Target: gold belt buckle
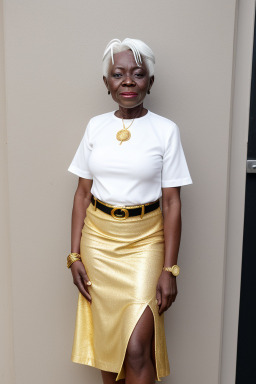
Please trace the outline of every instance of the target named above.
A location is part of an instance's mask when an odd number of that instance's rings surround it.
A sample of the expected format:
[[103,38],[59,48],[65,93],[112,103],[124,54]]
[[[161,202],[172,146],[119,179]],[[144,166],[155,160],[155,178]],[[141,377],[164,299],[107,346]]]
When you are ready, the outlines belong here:
[[[129,215],[129,211],[125,208],[122,208],[116,207],[112,209],[111,212],[112,217],[118,220],[122,220],[126,219]],[[121,212],[116,212],[119,211]]]

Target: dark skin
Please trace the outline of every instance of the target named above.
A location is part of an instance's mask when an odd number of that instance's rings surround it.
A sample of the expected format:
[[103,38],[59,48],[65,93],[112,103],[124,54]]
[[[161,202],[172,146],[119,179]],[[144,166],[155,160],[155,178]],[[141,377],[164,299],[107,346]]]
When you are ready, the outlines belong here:
[[[153,85],[154,80],[154,76],[149,77],[147,68],[144,63],[139,67],[135,61],[131,51],[124,51],[114,55],[115,59],[114,65],[110,65],[108,77],[103,77],[103,80],[114,101],[119,105],[119,110],[115,113],[117,117],[125,119],[131,119],[141,117],[145,115],[147,111],[143,106],[143,101]],[[132,98],[125,97],[124,93],[131,93],[138,94]]]
[[[103,78],[104,82],[114,101],[118,103],[119,109],[114,113],[118,118],[131,119],[144,116],[148,112],[143,105],[143,101],[153,85],[154,77],[150,77],[145,63],[139,66],[135,62],[133,53],[130,50],[114,54],[114,65],[110,61],[108,76]],[[124,363],[126,374],[125,380],[119,380],[119,384],[155,384],[155,368],[153,351],[154,329],[153,315],[151,310],[147,307],[138,322],[129,340]],[[181,212],[180,187],[162,188],[162,202],[164,226],[165,251],[164,266],[171,266],[177,263],[181,233]],[[79,178],[78,186],[74,198],[72,218],[71,252],[80,253],[80,245],[81,233],[87,208],[90,204],[92,180]],[[177,287],[176,278],[169,272],[162,271],[159,277],[156,289],[156,296],[160,315],[168,309],[176,299],[177,293]],[[71,269],[74,283],[86,299],[91,303],[90,286],[93,286],[81,261],[77,261],[72,264]],[[103,384],[115,384],[116,373],[102,371]]]

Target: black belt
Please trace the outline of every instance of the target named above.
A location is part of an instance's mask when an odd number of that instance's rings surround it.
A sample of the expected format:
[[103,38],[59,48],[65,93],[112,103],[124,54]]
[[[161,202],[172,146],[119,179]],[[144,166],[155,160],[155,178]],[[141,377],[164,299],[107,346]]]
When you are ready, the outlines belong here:
[[160,206],[159,200],[156,201],[152,203],[148,203],[143,205],[134,206],[122,207],[116,207],[102,202],[92,196],[91,201],[94,206],[95,210],[98,209],[110,215],[116,219],[119,220],[123,220],[127,218],[128,217],[141,216],[141,218],[147,213],[151,212],[156,209]]

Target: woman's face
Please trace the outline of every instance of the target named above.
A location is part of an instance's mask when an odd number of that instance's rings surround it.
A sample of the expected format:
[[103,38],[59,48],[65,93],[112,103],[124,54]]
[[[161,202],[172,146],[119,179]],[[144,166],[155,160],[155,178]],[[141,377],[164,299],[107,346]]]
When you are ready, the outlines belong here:
[[107,78],[103,77],[106,86],[110,92],[114,101],[124,108],[133,108],[143,103],[144,100],[147,93],[150,89],[154,80],[154,76],[150,77],[146,66],[143,62],[140,68],[136,63],[132,51],[127,50],[122,52],[114,54],[114,64],[110,63],[108,74]]

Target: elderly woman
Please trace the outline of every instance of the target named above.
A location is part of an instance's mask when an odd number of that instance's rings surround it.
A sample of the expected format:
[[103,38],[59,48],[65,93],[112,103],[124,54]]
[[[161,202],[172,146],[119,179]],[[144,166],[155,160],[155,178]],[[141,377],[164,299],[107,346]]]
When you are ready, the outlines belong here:
[[[72,216],[72,231],[71,252],[68,258],[68,265],[71,269],[74,283],[80,291],[78,302],[72,361],[101,369],[103,384],[112,384],[117,381],[128,384],[151,384],[170,373],[164,330],[164,312],[174,303],[177,293],[176,277],[179,273],[177,262],[181,232],[181,213],[180,186],[192,183],[182,147],[178,128],[175,123],[146,109],[143,104],[146,95],[150,93],[154,80],[154,53],[143,41],[128,38],[123,41],[114,39],[107,45],[103,58],[103,79],[108,92],[119,106],[117,110],[91,118],[68,171],[80,176],[75,194]],[[158,204],[162,196],[162,210]]]

